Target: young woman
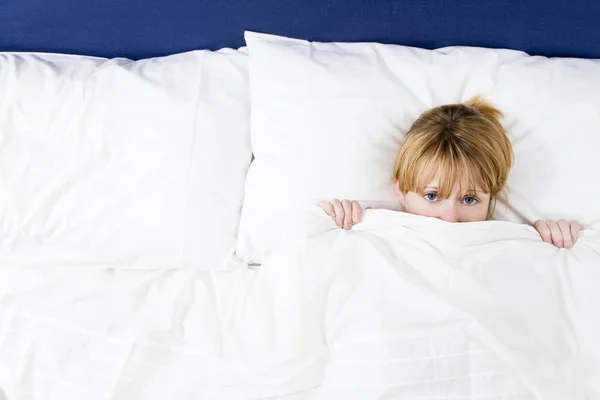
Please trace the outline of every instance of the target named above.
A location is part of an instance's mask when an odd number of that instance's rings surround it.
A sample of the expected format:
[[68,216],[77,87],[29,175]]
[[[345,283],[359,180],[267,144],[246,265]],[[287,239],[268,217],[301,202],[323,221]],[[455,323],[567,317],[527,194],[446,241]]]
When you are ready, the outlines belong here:
[[[393,172],[398,199],[406,212],[419,215],[438,218],[448,222],[467,222],[484,221],[490,219],[494,211],[497,198],[502,195],[513,163],[512,147],[505,131],[499,121],[502,113],[478,96],[464,103],[445,105],[426,111],[414,122],[398,152]],[[538,221],[533,225],[540,234],[543,241],[569,250],[577,240],[581,225],[563,220]],[[330,202],[321,202],[320,206],[334,219],[339,227],[349,229],[361,220],[363,211],[359,203],[355,201],[336,199]]]

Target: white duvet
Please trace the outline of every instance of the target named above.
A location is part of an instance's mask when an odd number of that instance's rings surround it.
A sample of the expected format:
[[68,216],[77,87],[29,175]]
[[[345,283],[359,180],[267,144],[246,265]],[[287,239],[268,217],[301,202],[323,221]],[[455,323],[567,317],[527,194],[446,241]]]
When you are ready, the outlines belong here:
[[0,268],[0,386],[8,399],[227,399],[248,398],[333,399],[600,399],[600,289],[600,232],[586,228],[571,251],[544,244],[532,227],[506,222],[457,224],[391,211],[373,210],[366,212],[365,221],[348,231],[332,228],[327,232],[278,249],[257,271],[240,266],[232,272],[168,271],[85,271]]

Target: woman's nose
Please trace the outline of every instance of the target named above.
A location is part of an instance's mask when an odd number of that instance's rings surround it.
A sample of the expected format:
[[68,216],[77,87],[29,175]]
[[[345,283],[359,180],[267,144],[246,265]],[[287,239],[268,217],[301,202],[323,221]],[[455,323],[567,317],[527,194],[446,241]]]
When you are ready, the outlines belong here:
[[440,215],[438,218],[444,220],[444,221],[453,223],[458,222],[458,215],[457,208],[455,204],[448,204],[444,206]]

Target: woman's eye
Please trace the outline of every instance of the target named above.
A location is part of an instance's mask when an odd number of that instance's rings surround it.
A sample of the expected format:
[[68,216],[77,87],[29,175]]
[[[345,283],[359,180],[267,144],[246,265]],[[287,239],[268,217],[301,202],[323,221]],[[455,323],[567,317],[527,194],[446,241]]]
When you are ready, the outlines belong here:
[[469,205],[473,205],[478,203],[478,200],[476,198],[472,197],[465,197],[463,200],[464,204]]
[[428,193],[424,195],[424,198],[429,201],[436,201],[438,198],[437,194],[433,193]]

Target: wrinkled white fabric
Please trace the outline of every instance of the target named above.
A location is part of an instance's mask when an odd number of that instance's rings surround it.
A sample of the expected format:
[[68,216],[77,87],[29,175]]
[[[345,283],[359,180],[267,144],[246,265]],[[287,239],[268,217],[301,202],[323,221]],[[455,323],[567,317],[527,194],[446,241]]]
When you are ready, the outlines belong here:
[[451,224],[434,219],[383,210],[367,210],[364,221],[349,231],[340,230],[318,209],[313,215],[328,231],[278,249],[262,267],[253,270],[233,259],[230,272],[84,270],[16,267],[0,269],[0,386],[10,400],[85,399],[137,400],[238,399],[334,400],[433,399],[523,399],[600,400],[600,321],[598,317],[600,270],[600,233],[586,229],[570,252],[543,243],[532,227],[506,222]]
[[223,334],[237,289],[245,286],[244,280],[252,277],[243,264],[232,261],[229,272],[212,273],[207,271],[179,270],[160,271],[82,270],[47,268],[0,268],[0,384],[9,400],[59,399],[63,400],[100,399],[126,400],[141,399],[155,400],[219,399],[221,375],[226,365]]
[[600,233],[585,229],[572,251],[543,243],[533,227],[507,222],[488,222],[457,224],[398,212],[377,210],[367,212],[364,222],[347,231],[337,229],[276,251],[263,266],[251,289],[238,322],[239,353],[249,365],[248,387],[263,389],[269,397],[312,385],[319,388],[307,398],[382,399],[476,399],[499,398],[522,399],[600,399],[600,319],[596,308],[600,305]]

